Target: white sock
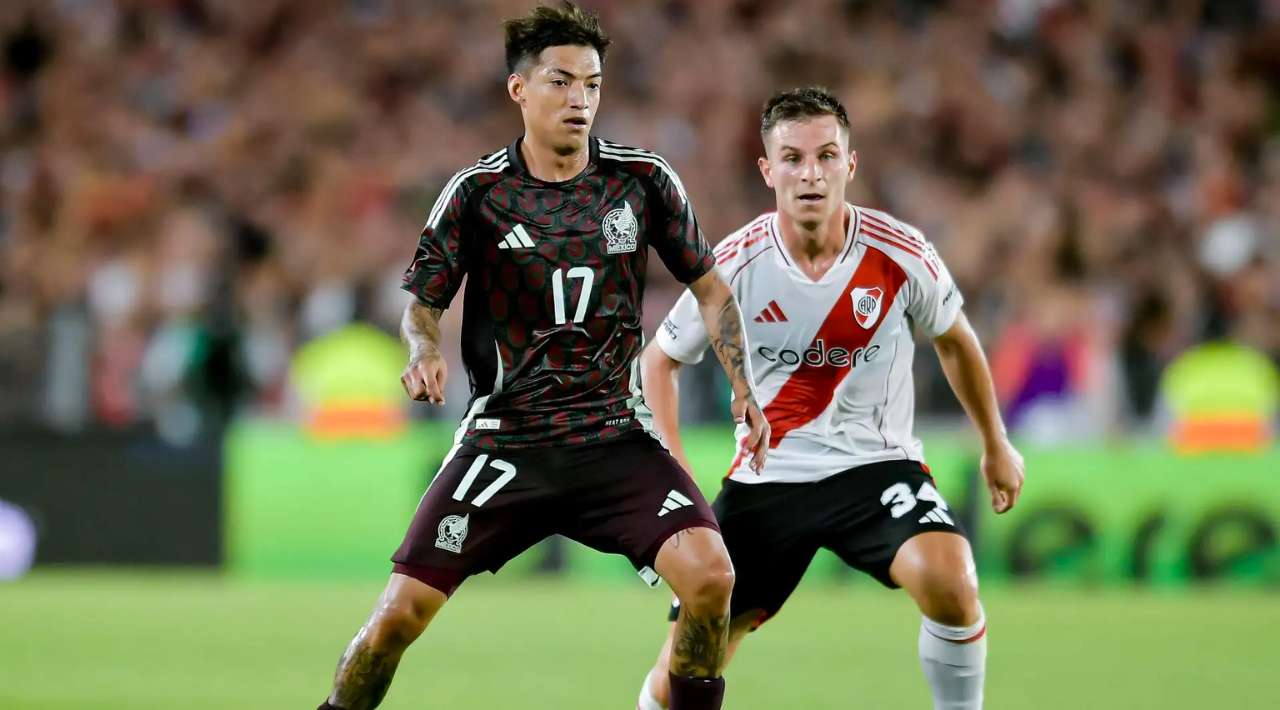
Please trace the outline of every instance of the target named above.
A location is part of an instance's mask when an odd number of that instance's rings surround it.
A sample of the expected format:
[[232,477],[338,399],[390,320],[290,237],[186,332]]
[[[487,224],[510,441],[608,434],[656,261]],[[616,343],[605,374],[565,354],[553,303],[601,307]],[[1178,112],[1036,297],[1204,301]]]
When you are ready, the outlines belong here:
[[646,676],[641,688],[637,704],[637,710],[666,710],[651,693],[650,688],[650,681],[652,670]]
[[965,627],[946,626],[923,616],[919,640],[919,652],[923,672],[932,691],[935,710],[981,710],[983,703],[983,692],[987,646],[985,616],[981,615],[975,624]]

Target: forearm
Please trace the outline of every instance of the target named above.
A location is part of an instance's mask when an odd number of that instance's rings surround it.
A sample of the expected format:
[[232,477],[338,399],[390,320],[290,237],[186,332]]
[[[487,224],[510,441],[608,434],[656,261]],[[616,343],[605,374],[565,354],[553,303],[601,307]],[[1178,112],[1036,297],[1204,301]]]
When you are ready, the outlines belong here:
[[400,331],[402,340],[410,347],[410,360],[429,354],[439,354],[441,338],[439,322],[443,309],[429,307],[415,301],[407,306],[402,318]]
[[694,292],[698,297],[699,309],[704,322],[710,343],[725,372],[736,397],[754,400],[754,386],[743,328],[743,322],[739,307],[728,288],[717,278],[718,288],[713,287]]
[[641,354],[642,382],[645,401],[652,413],[654,427],[674,457],[688,469],[688,463],[679,434],[679,400],[678,377],[680,364],[671,358],[655,344],[650,344]]
[[985,447],[990,448],[1006,440],[1006,432],[1000,412],[993,382],[987,361],[976,336],[966,321],[959,323],[944,337],[935,340],[935,348],[950,386],[969,417],[979,432]]

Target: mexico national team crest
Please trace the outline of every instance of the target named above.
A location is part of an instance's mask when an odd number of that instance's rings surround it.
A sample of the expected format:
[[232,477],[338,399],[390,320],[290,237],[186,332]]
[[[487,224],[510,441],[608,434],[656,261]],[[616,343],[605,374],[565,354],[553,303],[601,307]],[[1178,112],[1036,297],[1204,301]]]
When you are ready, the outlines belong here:
[[435,547],[459,554],[468,533],[468,516],[449,515],[443,519],[438,528],[438,536],[435,542]]
[[614,209],[607,213],[603,221],[603,228],[606,239],[607,253],[612,254],[627,253],[636,251],[637,245],[636,237],[638,229],[638,222],[629,202],[624,200],[623,207]]
[[871,328],[878,320],[882,305],[883,289],[879,287],[865,288],[855,287],[850,294],[853,302],[853,315],[858,325],[865,329]]

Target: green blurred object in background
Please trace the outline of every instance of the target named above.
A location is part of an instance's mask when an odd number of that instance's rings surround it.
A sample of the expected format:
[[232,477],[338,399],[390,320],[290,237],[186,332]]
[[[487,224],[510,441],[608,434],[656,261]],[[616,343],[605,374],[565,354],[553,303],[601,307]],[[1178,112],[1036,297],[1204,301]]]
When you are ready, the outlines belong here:
[[[1113,583],[1136,582],[1169,585],[1216,580],[1258,585],[1280,585],[1280,453],[1180,456],[1163,447],[1138,445],[1026,450],[1028,482],[1018,508],[1003,517],[991,514],[984,489],[976,479],[977,456],[965,439],[940,438],[926,442],[927,460],[943,494],[971,531],[983,581],[996,582],[1013,577]],[[318,441],[280,423],[245,421],[228,436],[225,511],[229,570],[247,577],[344,577],[365,579],[383,576],[428,480],[453,441],[448,424],[418,424],[387,441]],[[561,570],[579,578],[634,580],[634,571],[624,558],[603,555],[566,541],[559,557],[545,545],[536,547],[504,569],[504,575],[540,569]],[[685,434],[686,449],[703,491],[713,498],[732,455],[732,433],[724,427],[690,427]],[[838,559],[824,551],[808,574],[809,583],[849,579],[850,573]]]

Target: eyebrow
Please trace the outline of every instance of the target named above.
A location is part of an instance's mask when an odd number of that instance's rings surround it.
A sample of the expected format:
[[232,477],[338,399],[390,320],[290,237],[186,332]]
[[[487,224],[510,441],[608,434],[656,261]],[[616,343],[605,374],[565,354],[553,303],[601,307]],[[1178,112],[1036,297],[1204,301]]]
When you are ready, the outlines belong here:
[[[818,147],[817,150],[821,150],[830,147],[839,148],[838,142],[830,141]],[[803,149],[785,144],[780,146],[779,145],[779,150],[790,150],[798,152],[803,152]]]
[[[562,75],[571,79],[579,78],[572,73],[564,69],[558,68],[551,68],[549,71],[554,74]],[[586,79],[599,78],[603,77],[601,72],[595,72],[595,73],[582,77]]]

